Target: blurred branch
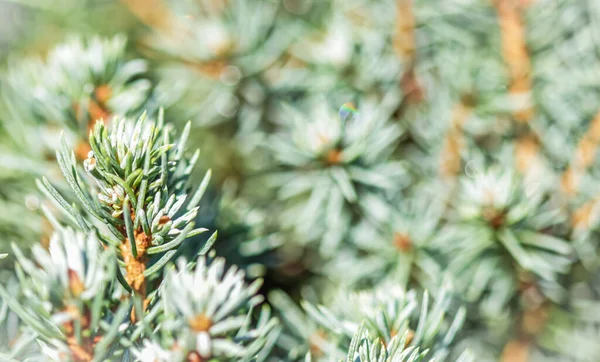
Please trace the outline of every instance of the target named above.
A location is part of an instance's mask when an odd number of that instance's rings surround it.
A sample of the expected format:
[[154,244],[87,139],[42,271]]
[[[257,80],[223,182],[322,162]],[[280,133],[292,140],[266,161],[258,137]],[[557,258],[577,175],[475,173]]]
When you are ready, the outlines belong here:
[[124,5],[143,23],[157,30],[164,31],[171,31],[173,28],[173,15],[171,12],[162,0],[121,0]]
[[566,193],[573,195],[577,193],[583,172],[592,165],[595,159],[597,149],[600,142],[600,113],[599,111],[591,122],[587,131],[580,140],[568,168],[563,175],[561,182],[563,188]]

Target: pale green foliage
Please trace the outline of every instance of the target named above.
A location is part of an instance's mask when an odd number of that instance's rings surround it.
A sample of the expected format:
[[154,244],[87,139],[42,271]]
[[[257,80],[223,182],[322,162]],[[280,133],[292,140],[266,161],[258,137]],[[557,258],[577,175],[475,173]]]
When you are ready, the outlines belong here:
[[[335,89],[336,95],[349,97],[352,101],[357,93],[381,96],[394,87],[400,80],[404,66],[393,49],[392,39],[394,34],[395,6],[393,0],[371,1],[335,1],[320,3],[324,8],[325,15],[322,20],[316,24],[308,24],[305,33],[289,46],[290,59],[280,67],[269,69],[266,76],[269,86],[277,92],[293,90],[317,94]],[[306,63],[303,67],[298,66],[298,62]]]
[[23,331],[23,323],[16,313],[9,307],[8,299],[15,298],[19,293],[20,284],[17,278],[7,272],[2,272],[3,283],[2,286],[9,297],[0,296],[0,358],[11,362],[15,360],[24,361],[43,361],[39,353],[39,349],[34,343],[36,336],[30,331]]
[[[370,339],[364,328],[360,328],[353,337],[345,362],[417,362],[427,360],[429,350],[420,350],[419,347],[414,346],[406,347],[411,337],[408,333],[394,336],[389,342],[385,343],[378,338]],[[472,355],[468,351],[461,354],[454,362],[471,362],[475,361]]]
[[391,207],[386,213],[382,207],[378,215],[372,215],[371,220],[364,220],[352,229],[350,239],[357,249],[349,248],[331,261],[325,268],[328,275],[334,276],[342,283],[355,284],[381,280],[388,276],[392,275],[399,280],[408,281],[413,278],[417,280],[423,285],[435,288],[442,271],[442,267],[433,255],[431,243],[439,230],[444,209],[444,204],[442,198],[439,194],[435,195],[431,192],[418,192],[408,198],[402,199],[399,203],[399,207]]
[[[469,350],[477,361],[495,361],[515,345],[526,348],[531,360],[593,361],[597,354],[598,236],[598,127],[594,120],[600,102],[597,42],[600,7],[588,0],[486,1],[323,0],[158,0],[155,14],[134,1],[126,1],[144,25],[127,50],[139,51],[150,60],[126,60],[124,39],[78,38],[56,48],[43,61],[12,58],[1,82],[0,235],[37,238],[42,218],[25,210],[40,208],[55,230],[69,224],[86,240],[97,238],[112,262],[105,265],[109,292],[101,298],[108,317],[124,304],[122,335],[105,341],[125,360],[296,360],[364,362],[470,361]],[[15,251],[23,267],[16,269],[24,285],[7,283],[3,299],[14,301],[27,292],[26,306],[49,307],[38,317],[11,301],[27,326],[53,317],[49,306],[64,306],[65,301],[86,306],[93,291],[74,297],[59,277],[68,265],[47,262],[46,251],[35,247],[32,258],[47,263],[26,267],[28,254]],[[107,116],[117,114],[136,118],[143,107],[153,112],[155,105],[166,106],[170,119],[190,119],[180,140],[173,137],[176,124],[140,119],[137,123]],[[73,353],[63,336],[40,335],[41,353]],[[270,303],[283,325],[278,325],[259,295],[259,283],[246,281],[264,275]],[[195,226],[219,227],[223,243],[214,244],[221,259],[203,257],[216,239]],[[40,186],[56,203],[42,205],[29,187],[34,176],[45,176]],[[34,329],[10,322],[10,336],[29,342]],[[214,169],[214,188],[208,188],[211,172],[193,186],[195,164]],[[564,192],[565,169],[577,170],[578,191]],[[60,148],[56,158],[67,182],[60,183],[48,149]],[[131,277],[131,258],[141,264],[143,284]],[[66,0],[56,5],[56,13],[82,6]],[[567,292],[580,283],[590,287],[584,297]],[[26,351],[17,347],[1,351],[16,360]],[[114,325],[111,319],[93,332],[104,336]],[[187,154],[187,141],[207,152]],[[9,324],[2,313],[8,304],[0,304],[0,326]],[[531,108],[531,114],[519,121],[516,112]],[[90,152],[84,148],[91,123]],[[206,190],[211,203],[198,204]],[[448,157],[452,158],[452,173],[444,168]],[[175,268],[169,262],[181,255]]]
[[[261,284],[260,279],[249,285],[245,283],[244,272],[234,267],[225,270],[225,259],[219,258],[209,261],[201,256],[191,271],[185,260],[180,260],[176,270],[170,270],[165,279],[163,289],[160,293],[162,314],[159,334],[162,338],[152,336],[153,343],[145,343],[144,348],[140,353],[153,353],[161,360],[160,354],[169,355],[172,361],[185,361],[189,353],[196,353],[203,359],[217,358],[221,361],[254,360],[264,360],[277,337],[276,320],[271,318],[269,308],[263,305],[257,324],[251,325],[253,312],[263,300],[262,296],[256,294]],[[159,345],[170,352],[161,352]]]
[[[158,122],[149,121],[143,116],[134,122],[124,119],[114,119],[109,129],[99,120],[88,138],[92,149],[83,163],[85,175],[64,141],[57,155],[58,163],[80,206],[70,203],[44,178],[39,185],[80,231],[64,227],[48,210],[46,214],[57,231],[51,240],[48,250],[36,245],[32,251],[35,261],[29,260],[16,245],[14,251],[18,260],[19,294],[12,297],[4,287],[0,288],[0,295],[35,335],[45,360],[102,361],[132,361],[135,357],[143,360],[150,354],[165,360],[186,360],[190,355],[264,361],[279,334],[276,320],[270,317],[270,308],[264,305],[255,322],[253,312],[263,298],[257,294],[261,281],[245,285],[245,274],[234,267],[224,270],[224,260],[219,258],[210,263],[202,257],[188,264],[181,258],[177,269],[163,274],[164,269],[183,241],[207,230],[193,228],[198,206],[210,178],[210,172],[190,196],[189,176],[198,158],[198,151],[190,159],[185,148],[189,125],[176,143],[171,142],[172,127],[164,125],[161,112]],[[199,244],[194,253],[205,255],[217,236],[215,232],[209,239]],[[164,276],[164,282],[149,284],[153,280]],[[15,355],[20,351],[8,351]]]
[[[293,227],[304,243],[319,239],[321,254],[331,255],[340,245],[351,223],[367,214],[370,205],[383,204],[408,181],[404,164],[389,159],[402,130],[396,125],[387,122],[386,112],[392,112],[389,104],[364,103],[360,113],[342,110],[339,116],[325,102],[313,103],[311,115],[304,115],[294,108],[286,107],[281,116],[282,124],[281,130],[272,136],[270,144],[279,167],[275,168],[266,179],[268,183],[278,188],[277,196],[288,205],[281,216],[284,226]],[[355,205],[360,212],[353,211]]]
[[[74,38],[55,47],[44,60],[33,58],[10,65],[3,78],[4,86],[2,107],[7,110],[3,125],[14,140],[22,141],[31,146],[30,153],[49,143],[50,148],[57,144],[55,137],[51,137],[43,144],[34,144],[40,141],[37,137],[23,137],[23,126],[59,127],[77,140],[86,137],[90,118],[104,115],[96,110],[99,106],[107,114],[129,115],[139,111],[149,95],[151,84],[147,79],[142,78],[148,67],[146,61],[140,59],[127,60],[125,54],[126,39],[121,36],[111,38]],[[37,136],[47,137],[50,135],[43,133]]]
[[448,270],[456,276],[456,285],[463,287],[465,300],[474,301],[484,300],[480,305],[483,313],[493,317],[500,315],[518,292],[518,280],[525,282],[532,279],[524,273],[532,274],[538,282],[542,293],[553,299],[564,299],[564,292],[559,282],[559,276],[569,272],[573,253],[573,249],[569,242],[557,236],[551,235],[542,231],[558,226],[564,219],[557,208],[553,207],[542,190],[528,190],[522,178],[509,169],[494,168],[473,177],[466,176],[461,179],[460,194],[454,202],[452,223],[448,223],[441,231],[435,245],[444,246],[443,251],[450,260]]
[[389,281],[381,284],[373,290],[354,292],[342,289],[332,301],[329,308],[303,303],[305,310],[317,323],[324,332],[324,336],[315,336],[309,342],[324,355],[319,360],[336,359],[345,354],[353,343],[353,336],[364,326],[369,340],[375,338],[386,344],[391,343],[396,335],[408,338],[406,344],[412,348],[431,349],[428,360],[444,360],[448,355],[449,351],[448,347],[461,327],[465,317],[465,310],[459,309],[452,321],[445,319],[451,300],[446,285],[441,289],[431,305],[427,291],[419,301],[415,290],[407,291],[398,284]]
[[404,348],[408,340],[408,333],[395,336],[385,344],[379,338],[369,339],[368,335],[363,329],[359,329],[354,336],[351,342],[346,361],[351,362],[418,362],[423,360],[427,353],[427,350],[421,352],[418,347],[412,347]]
[[[119,352],[109,350],[110,344],[115,342],[118,329],[121,333],[129,327],[126,318],[130,303],[122,303],[116,312],[109,309],[110,303],[115,303],[111,291],[115,273],[116,261],[114,254],[110,251],[102,251],[97,239],[93,234],[76,233],[68,228],[56,232],[51,239],[48,252],[37,245],[33,252],[35,263],[25,257],[17,247],[13,248],[18,260],[17,273],[21,290],[17,296],[10,296],[4,287],[0,287],[0,294],[28,327],[34,331],[41,346],[41,353],[49,360],[58,361],[71,360],[72,356],[69,352],[69,345],[75,338],[82,347],[82,355],[91,354],[98,361],[103,360],[108,356],[118,356]],[[102,339],[100,343],[91,343],[97,336]]]
[[[44,175],[54,181],[58,173],[53,158],[54,151],[60,144],[59,134],[63,133],[68,146],[76,149],[80,158],[81,148],[85,149],[88,128],[96,118],[106,118],[113,114],[129,115],[138,113],[148,98],[151,86],[150,80],[144,78],[147,70],[147,61],[139,59],[128,60],[125,52],[126,40],[122,35],[111,38],[89,37],[74,37],[52,49],[44,59],[35,57],[9,59],[7,70],[2,71],[0,97],[0,124],[2,128],[0,135],[0,179],[6,187],[2,193],[1,202],[6,214],[0,218],[0,228],[6,236],[23,244],[49,235],[48,229],[34,211],[40,209],[40,201],[35,192],[34,179]],[[25,218],[31,221],[25,225],[18,225],[18,220]],[[17,233],[13,232],[17,228],[22,230]]]
[[[284,50],[289,40],[297,31],[290,29],[282,32],[272,31],[279,6],[276,1],[246,0],[235,0],[224,2],[165,1],[167,11],[166,18],[170,23],[167,29],[156,30],[144,41],[154,54],[166,60],[158,70],[162,80],[158,86],[158,96],[162,104],[168,105],[172,104],[187,118],[192,118],[196,125],[213,125],[235,117],[239,113],[247,115],[255,121],[261,114],[267,92],[256,78],[257,74],[275,62]],[[239,124],[247,129],[248,125]]]
[[582,362],[593,361],[599,350],[598,343],[600,321],[597,317],[600,306],[595,295],[598,289],[598,273],[594,272],[590,280],[571,283],[569,293],[569,301],[561,306],[554,306],[546,326],[537,339],[537,347],[532,353],[532,357],[537,360]]
[[273,290],[268,296],[268,301],[279,314],[279,318],[284,328],[283,332],[279,337],[276,344],[285,352],[282,354],[291,360],[296,361],[300,360],[306,356],[309,351],[312,344],[317,343],[321,343],[322,338],[318,332],[318,324],[299,307],[285,292],[278,290]]
[[[190,159],[185,148],[189,126],[176,144],[170,141],[170,127],[163,125],[162,112],[157,123],[148,121],[144,114],[135,124],[124,119],[116,120],[108,130],[101,121],[97,122],[89,139],[91,150],[83,164],[84,168],[92,178],[84,178],[81,174],[73,153],[69,153],[65,141],[56,155],[64,175],[84,211],[92,218],[88,221],[78,209],[69,205],[46,179],[41,182],[40,187],[57,202],[70,219],[84,231],[94,227],[102,231],[102,243],[119,246],[123,242],[128,243],[133,257],[138,257],[137,247],[144,247],[140,253],[160,256],[152,266],[142,272],[147,277],[157,272],[174,256],[177,247],[188,238],[206,231],[203,227],[194,229],[194,218],[197,214],[198,204],[206,187],[206,182],[200,185],[191,198],[188,193],[191,189],[188,180],[200,153],[198,149]],[[205,253],[215,238],[211,239],[205,246]],[[144,239],[144,245],[138,245],[140,234]],[[126,257],[120,249],[121,257]]]

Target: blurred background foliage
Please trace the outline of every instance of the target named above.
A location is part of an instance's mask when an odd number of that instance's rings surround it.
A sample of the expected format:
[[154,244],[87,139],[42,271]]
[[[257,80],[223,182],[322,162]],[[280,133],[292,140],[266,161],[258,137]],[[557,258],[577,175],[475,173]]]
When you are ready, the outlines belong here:
[[[61,177],[55,154],[62,132],[79,165],[90,159],[88,134],[96,119],[123,115],[135,119],[145,110],[151,119],[164,106],[166,119],[179,132],[188,132],[188,145],[202,149],[191,184],[200,184],[208,168],[213,173],[195,220],[197,225],[219,231],[214,253],[244,270],[247,279],[264,278],[259,292],[266,296],[283,329],[273,348],[273,360],[338,360],[350,352],[350,360],[369,361],[364,352],[369,348],[412,360],[433,358],[466,361],[473,355],[476,361],[597,361],[599,291],[598,172],[597,152],[600,141],[600,5],[586,0],[39,0],[0,0],[0,209],[1,253],[14,241],[25,253],[39,241],[47,247],[53,227],[46,219],[58,209],[37,191],[35,181],[45,175],[62,194],[70,187]],[[6,338],[17,340],[18,319],[4,305],[0,315]],[[178,255],[191,257],[210,234],[199,235],[178,249]],[[25,332],[18,341],[33,338]],[[429,347],[429,356],[418,354]]]

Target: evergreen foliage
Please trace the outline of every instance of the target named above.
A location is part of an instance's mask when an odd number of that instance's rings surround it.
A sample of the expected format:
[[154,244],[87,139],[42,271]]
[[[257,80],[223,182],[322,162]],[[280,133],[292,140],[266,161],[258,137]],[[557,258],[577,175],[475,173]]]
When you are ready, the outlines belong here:
[[[402,0],[133,0],[41,1],[11,0],[21,19],[39,19],[28,35],[12,31],[0,74],[0,361],[211,361],[401,362],[450,361],[596,361],[598,352],[600,223],[597,155],[600,138],[597,41],[600,7],[586,0],[454,0],[441,2]],[[62,29],[42,34],[48,23]]]

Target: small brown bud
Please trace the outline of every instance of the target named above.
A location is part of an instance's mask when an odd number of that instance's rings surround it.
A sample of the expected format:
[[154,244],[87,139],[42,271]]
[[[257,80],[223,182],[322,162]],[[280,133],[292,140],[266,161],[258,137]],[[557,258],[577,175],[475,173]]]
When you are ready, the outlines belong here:
[[525,362],[528,360],[529,348],[530,343],[525,341],[513,340],[505,345],[501,358],[501,362]]
[[404,233],[396,232],[393,236],[393,243],[396,248],[405,253],[411,250],[412,246],[412,243],[410,238],[408,234]]
[[95,90],[95,97],[98,102],[103,105],[112,97],[112,89],[107,85],[99,85]]
[[191,352],[187,355],[186,360],[188,362],[204,362],[204,359],[200,356],[198,352],[194,351],[192,352]]
[[319,357],[323,355],[324,351],[319,347],[320,343],[319,344],[320,341],[325,339],[326,335],[324,331],[322,330],[317,330],[314,334],[309,337],[309,348],[311,355],[315,357]]
[[204,314],[200,314],[189,320],[188,322],[192,330],[196,332],[207,332],[210,328],[212,325],[212,320],[209,318]]
[[84,291],[85,287],[83,283],[76,272],[72,269],[68,269],[68,276],[69,288],[74,297],[78,297]]
[[339,164],[342,160],[342,153],[340,150],[336,149],[332,149],[326,154],[325,161],[327,164],[332,165]]
[[409,329],[406,334],[407,334],[405,344],[405,346],[409,346],[412,341],[414,337],[415,333],[413,330]]
[[483,217],[493,229],[499,229],[504,225],[506,216],[504,211],[496,209],[492,207],[483,209]]

